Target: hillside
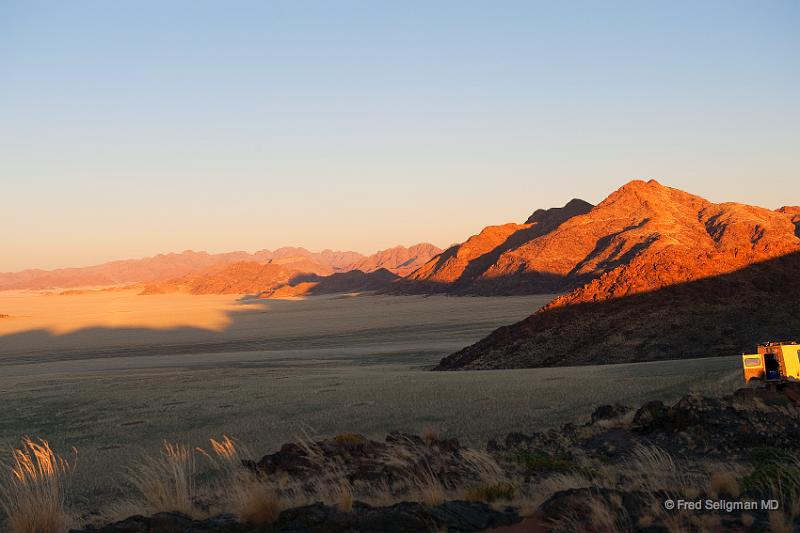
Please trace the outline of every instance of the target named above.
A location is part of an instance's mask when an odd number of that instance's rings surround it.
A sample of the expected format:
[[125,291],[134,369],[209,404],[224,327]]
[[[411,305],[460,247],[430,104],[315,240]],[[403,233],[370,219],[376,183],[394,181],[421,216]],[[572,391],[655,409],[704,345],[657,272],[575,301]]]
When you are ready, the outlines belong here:
[[420,243],[410,247],[398,246],[388,249],[379,251],[372,255],[355,262],[349,266],[349,270],[359,270],[363,272],[372,272],[381,269],[385,269],[402,277],[410,274],[426,263],[432,258],[443,251],[430,243]]
[[[526,246],[558,231],[569,221],[590,211],[593,206],[585,201],[574,199],[561,208],[538,210],[523,224],[510,223],[488,227],[460,244],[451,247],[429,261],[393,288],[395,292],[412,294],[441,292],[453,294],[488,295],[493,294],[529,294],[557,292],[574,283],[569,274],[577,259],[564,261],[553,257],[567,253],[577,257],[575,253],[560,250],[559,239],[551,241],[550,252],[528,254],[524,251]],[[521,260],[511,259],[519,256],[521,250]]]
[[333,273],[331,267],[318,264],[303,258],[296,258],[291,260],[285,259],[265,264],[252,261],[242,261],[206,272],[186,276],[163,282],[147,284],[141,294],[156,294],[174,292],[186,292],[192,294],[251,294],[274,289],[309,275],[325,275]]
[[[597,239],[595,249],[573,270],[591,281],[559,298],[520,323],[501,328],[479,342],[442,360],[439,369],[532,367],[720,355],[740,352],[765,339],[798,336],[800,322],[789,311],[763,302],[798,301],[800,290],[796,278],[800,270],[796,207],[773,210],[733,203],[717,204],[657,183],[636,181],[622,187],[585,216],[573,218],[543,240],[559,233],[562,238],[576,234],[575,225],[583,226],[584,234],[594,234],[600,220],[609,226],[606,235]],[[579,251],[586,244],[579,238],[571,241]],[[542,248],[543,243],[535,242],[525,246]]]

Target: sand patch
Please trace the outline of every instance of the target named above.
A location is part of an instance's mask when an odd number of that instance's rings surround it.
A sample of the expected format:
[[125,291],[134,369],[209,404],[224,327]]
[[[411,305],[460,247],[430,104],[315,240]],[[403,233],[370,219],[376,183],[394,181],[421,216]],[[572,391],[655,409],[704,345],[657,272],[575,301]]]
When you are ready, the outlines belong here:
[[[231,323],[231,314],[235,311],[244,311],[248,307],[237,302],[237,297],[230,295],[203,295],[171,294],[139,296],[137,289],[80,291],[73,293],[57,293],[41,291],[0,291],[0,307],[10,318],[0,322],[0,336],[32,330],[43,330],[59,335],[90,328],[132,328],[165,329],[188,327],[220,332]],[[261,304],[257,308],[262,311],[265,305]]]

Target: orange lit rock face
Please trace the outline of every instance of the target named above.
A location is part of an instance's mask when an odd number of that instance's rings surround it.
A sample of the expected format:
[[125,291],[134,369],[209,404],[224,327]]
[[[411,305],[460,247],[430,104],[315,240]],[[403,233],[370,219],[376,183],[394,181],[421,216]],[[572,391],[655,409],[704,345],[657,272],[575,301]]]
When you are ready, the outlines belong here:
[[735,354],[771,338],[794,338],[800,330],[800,317],[786,306],[764,304],[800,300],[800,249],[797,208],[768,209],[733,203],[715,204],[690,194],[651,182],[636,181],[624,186],[587,214],[570,219],[553,232],[512,251],[523,264],[526,257],[556,256],[547,241],[554,239],[571,242],[580,259],[569,275],[588,278],[588,282],[555,300],[520,323],[501,328],[479,342],[444,359],[439,368],[502,368],[619,362]]
[[[636,214],[631,220],[633,228],[614,237],[599,255],[613,260],[628,252],[630,256],[586,285],[554,301],[551,306],[608,299],[657,289],[675,284],[731,272],[750,264],[774,258],[800,250],[800,244],[791,213],[734,203],[715,204],[684,192],[662,186],[655,181],[631,183],[613,194],[592,212],[614,212],[622,208]],[[600,274],[602,261],[592,260],[594,272]]]
[[497,226],[489,226],[463,243],[450,248],[434,258],[407,278],[406,282],[399,284],[399,292],[444,292],[468,294],[506,294],[545,293],[557,290],[566,283],[563,278],[568,274],[570,261],[559,258],[557,250],[549,257],[519,256],[520,250],[554,232],[567,221],[589,211],[593,206],[581,200],[572,200],[562,208],[536,211],[524,224],[509,223]]
[[583,292],[564,297],[561,302],[617,296],[729,271],[753,262],[785,254],[797,248],[800,220],[800,208],[787,207],[776,211],[733,203],[714,204],[704,199],[651,181],[631,181],[593,208],[584,202],[574,201],[559,210],[537,211],[526,223],[489,227],[460,245],[448,249],[411,275],[400,287],[403,292],[445,292],[469,294],[509,294],[559,292],[571,290],[593,280],[598,280]]

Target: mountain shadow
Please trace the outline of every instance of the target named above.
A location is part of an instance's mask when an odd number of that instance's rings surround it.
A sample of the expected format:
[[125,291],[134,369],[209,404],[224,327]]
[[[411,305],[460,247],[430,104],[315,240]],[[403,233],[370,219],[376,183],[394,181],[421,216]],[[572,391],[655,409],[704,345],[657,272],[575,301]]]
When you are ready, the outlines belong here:
[[400,277],[396,274],[384,268],[380,268],[371,272],[364,272],[360,270],[354,270],[323,276],[312,274],[299,274],[291,279],[287,284],[272,290],[262,292],[258,297],[265,298],[275,298],[295,296],[305,296],[368,292],[383,290]]
[[513,325],[501,327],[482,340],[443,359],[435,370],[466,370],[584,365],[723,356],[752,351],[757,343],[769,340],[794,340],[800,337],[800,252],[753,264],[729,273],[668,286],[657,290],[595,302],[591,301],[554,303]]

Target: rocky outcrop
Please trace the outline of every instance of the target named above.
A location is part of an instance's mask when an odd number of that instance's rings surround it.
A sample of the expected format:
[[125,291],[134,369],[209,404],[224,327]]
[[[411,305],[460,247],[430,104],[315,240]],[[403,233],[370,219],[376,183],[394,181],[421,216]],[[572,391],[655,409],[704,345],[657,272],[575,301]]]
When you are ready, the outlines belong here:
[[637,408],[621,405],[605,405],[597,407],[589,421],[581,425],[567,423],[559,428],[530,434],[511,433],[501,442],[491,441],[488,449],[494,453],[520,452],[539,453],[549,457],[572,457],[584,455],[612,463],[625,457],[638,445],[655,445],[674,456],[704,460],[720,459],[735,462],[750,462],[753,458],[751,454],[765,448],[775,448],[800,453],[800,418],[796,409],[800,407],[800,382],[786,382],[773,387],[748,387],[720,397],[710,397],[699,394],[689,394],[670,404],[657,400],[652,400]]
[[[775,211],[738,204],[716,204],[651,181],[630,183],[605,200],[583,219],[606,218],[610,227],[625,226],[598,240],[595,249],[573,270],[591,278],[586,284],[558,298],[523,321],[499,329],[477,343],[444,359],[438,369],[509,368],[623,362],[733,354],[753,348],[756,343],[772,338],[781,339],[796,336],[800,321],[787,305],[764,306],[763,301],[790,302],[800,297],[798,254],[800,241],[795,234],[795,216],[787,209]],[[582,217],[575,217],[546,238],[569,231],[568,227]]]
[[[475,476],[462,457],[462,448],[456,438],[447,439],[431,438],[424,440],[417,435],[393,431],[382,441],[371,440],[358,433],[345,433],[332,438],[309,443],[286,443],[277,452],[263,456],[259,461],[245,463],[248,468],[268,476],[289,476],[296,479],[306,480],[319,474],[330,464],[342,465],[340,475],[345,476],[351,483],[372,482],[383,479],[389,483],[401,482],[411,473],[427,471],[435,472],[439,480],[448,485],[457,486]],[[403,458],[391,464],[386,463],[388,457]]]
[[[688,526],[706,523],[715,531],[775,531],[781,523],[787,531],[800,529],[800,517],[771,513],[760,505],[753,509],[705,509],[706,502],[757,501],[778,498],[781,508],[790,504],[798,494],[800,470],[795,461],[800,451],[800,382],[788,382],[769,388],[745,388],[719,398],[690,393],[671,405],[655,400],[635,409],[618,405],[598,406],[588,423],[577,425],[569,422],[560,428],[531,434],[511,433],[501,442],[491,441],[488,448],[496,455],[511,458],[522,466],[520,474],[540,481],[555,475],[588,475],[597,480],[593,483],[559,490],[546,499],[536,512],[536,523],[572,530],[600,531],[658,531],[675,530],[678,523]],[[702,502],[703,507],[697,510],[664,509],[665,501],[671,498]],[[620,472],[618,479],[606,479],[591,470],[607,464],[608,472]],[[774,489],[782,483],[785,489]]]

